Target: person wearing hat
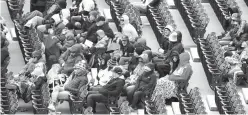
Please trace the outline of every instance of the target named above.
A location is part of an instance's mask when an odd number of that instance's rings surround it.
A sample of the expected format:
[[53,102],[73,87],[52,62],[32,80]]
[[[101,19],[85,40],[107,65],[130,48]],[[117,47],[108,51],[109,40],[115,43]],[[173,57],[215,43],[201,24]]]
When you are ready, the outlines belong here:
[[106,85],[112,78],[112,71],[111,71],[114,67],[118,65],[117,58],[116,57],[112,57],[107,63],[107,68],[100,70],[99,71],[98,76],[100,79],[99,80],[99,84],[102,86]]
[[161,40],[160,38],[159,44],[162,49],[166,51],[168,50],[169,42],[169,38],[170,34],[174,31],[173,27],[171,25],[167,25],[164,29],[163,33],[161,34],[163,34]]
[[131,57],[132,56],[134,52],[134,48],[132,44],[131,45],[128,37],[129,36],[123,36],[119,42],[120,46],[120,49],[122,53],[121,57]]
[[131,23],[130,25],[130,22],[128,21],[130,21],[128,16],[126,15],[122,15],[121,22],[120,21],[122,29],[122,34],[126,36],[128,36],[129,41],[133,43],[135,43],[137,37],[138,39],[139,35],[138,35],[137,31]]
[[123,87],[125,83],[124,76],[122,74],[123,71],[122,70],[120,67],[114,67],[112,71],[113,74],[112,75],[113,78],[105,85],[101,87],[101,88],[96,91],[90,91],[88,92],[87,101],[87,106],[93,108],[93,111],[95,114],[96,110],[96,102],[101,102],[106,103],[106,100],[107,102],[109,96],[118,98],[120,94],[122,91]]
[[165,54],[166,57],[168,57],[170,53],[170,52],[175,51],[177,51],[180,55],[183,51],[184,53],[184,48],[182,42],[182,33],[179,31],[175,31],[171,33],[169,37],[169,41],[168,50],[166,51],[161,48],[159,48],[159,52],[163,54]]
[[131,107],[135,110],[137,109],[137,105],[140,100],[145,96],[150,96],[148,95],[152,94],[154,88],[156,84],[157,78],[157,77],[154,72],[155,65],[152,63],[147,63],[143,68],[143,72],[139,76],[135,85],[135,87],[133,91],[134,92],[129,92],[128,94],[131,98],[129,100],[130,104],[131,102]]
[[61,73],[63,73],[67,75],[71,75],[70,74],[73,70],[73,66],[80,61],[83,60],[83,59],[80,54],[80,49],[83,47],[79,44],[76,44],[66,50],[60,57],[59,59],[59,63],[60,63],[62,67],[61,69]]
[[74,68],[73,66],[73,71],[70,75],[69,77],[64,84],[64,86],[62,87],[58,85],[59,86],[55,86],[53,91],[51,95],[51,102],[48,107],[48,109],[53,111],[57,110],[56,109],[55,105],[56,106],[59,99],[67,99],[71,93],[77,96],[83,92],[80,92],[80,88],[88,84],[88,80],[87,75],[88,71],[87,67],[87,63],[83,60],[75,64]]
[[94,24],[90,26],[88,30],[85,38],[88,40],[93,41],[91,42],[96,43],[98,42],[97,37],[97,36],[96,32],[101,29],[102,30],[105,32],[106,36],[108,36],[110,38],[114,38],[115,36],[112,30],[109,26],[107,22],[106,21],[105,17],[101,16],[100,16],[96,19],[96,23],[94,23]]

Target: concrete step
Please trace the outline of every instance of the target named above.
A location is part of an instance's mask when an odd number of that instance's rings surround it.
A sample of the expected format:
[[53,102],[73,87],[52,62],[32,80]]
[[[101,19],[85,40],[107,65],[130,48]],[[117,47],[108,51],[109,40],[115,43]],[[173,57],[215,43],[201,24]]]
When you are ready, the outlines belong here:
[[171,104],[174,115],[181,115],[181,112],[179,106],[179,102],[172,102],[172,106]]
[[207,95],[206,99],[207,101],[208,106],[210,111],[217,111],[218,110],[215,102],[215,96],[213,95]]
[[190,50],[190,52],[193,62],[200,62],[200,58],[198,54],[197,47],[191,47]]
[[18,39],[16,33],[15,28],[10,28],[10,33],[13,41],[18,41]]

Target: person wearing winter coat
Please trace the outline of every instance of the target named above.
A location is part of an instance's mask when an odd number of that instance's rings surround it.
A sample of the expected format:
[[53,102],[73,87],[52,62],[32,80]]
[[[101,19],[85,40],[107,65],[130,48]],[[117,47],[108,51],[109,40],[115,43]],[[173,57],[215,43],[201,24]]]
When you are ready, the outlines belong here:
[[170,34],[174,31],[173,27],[171,25],[167,25],[164,29],[162,38],[161,39],[159,42],[160,47],[164,50],[165,50],[166,53],[168,51],[169,43],[169,38]]
[[67,75],[71,75],[70,74],[73,70],[74,65],[80,61],[83,60],[80,54],[80,49],[82,48],[81,46],[76,44],[77,45],[74,45],[68,49],[67,50],[67,51],[62,54],[59,59],[59,63],[60,63],[62,67],[61,69],[61,73],[63,73]]
[[137,42],[136,43],[135,41],[134,48],[138,48],[139,47],[143,49],[143,51],[147,50],[151,50],[151,48],[147,46],[146,39],[144,38],[138,38]]
[[132,92],[134,91],[135,85],[138,82],[136,82],[138,78],[142,73],[143,72],[143,68],[145,65],[146,64],[151,62],[151,56],[149,55],[153,55],[149,53],[145,53],[143,52],[139,57],[139,63],[131,74],[131,76],[126,79],[125,83],[126,83],[124,87],[124,90],[127,94],[127,98],[130,102],[132,99]]
[[131,43],[135,43],[137,37],[138,39],[139,36],[136,29],[135,29],[133,25],[131,25],[129,21],[130,21],[128,16],[127,15],[123,15],[121,19],[122,34],[126,36],[128,36],[128,38]]
[[168,50],[166,51],[160,48],[159,51],[160,52],[165,54],[165,57],[168,57],[172,51],[177,51],[180,55],[183,51],[184,53],[184,48],[182,42],[182,35],[180,31],[175,31],[171,33],[169,37],[169,41]]
[[149,63],[147,64],[143,67],[143,71],[141,75],[140,74],[135,85],[134,92],[132,92],[128,95],[131,95],[131,100],[130,98],[131,106],[135,111],[137,109],[137,105],[138,103],[142,98],[143,97],[147,95],[147,96],[151,94],[152,93],[155,86],[156,85],[157,77],[154,72],[155,65],[153,63]]
[[113,74],[112,75],[113,78],[105,85],[101,87],[101,88],[96,91],[89,91],[88,94],[87,99],[87,103],[88,107],[92,107],[93,109],[93,113],[97,112],[96,111],[96,102],[105,102],[107,101],[109,96],[118,98],[119,96],[122,91],[123,87],[125,83],[124,76],[122,74],[122,69],[119,67],[114,67],[112,71]]
[[128,57],[132,56],[134,52],[134,48],[132,44],[130,44],[130,42],[128,38],[128,36],[123,36],[119,42],[120,46],[121,53],[122,53],[121,57]]
[[84,61],[79,61],[78,64],[77,62],[73,68],[73,72],[70,75],[70,76],[66,81],[62,87],[58,85],[59,86],[55,86],[53,91],[51,95],[51,102],[48,107],[49,110],[55,111],[56,109],[55,105],[56,106],[59,99],[63,99],[70,96],[68,95],[72,94],[71,93],[77,96],[84,92],[80,92],[80,88],[88,84],[88,80],[87,75],[88,72],[86,62]]
[[143,53],[144,49],[141,47],[137,47],[136,49],[135,47],[135,52],[128,64],[128,70],[130,71],[134,71],[134,70],[137,66],[139,63],[139,56]]
[[112,30],[109,26],[105,19],[105,17],[101,16],[99,16],[96,21],[96,23],[91,26],[88,30],[85,38],[88,40],[93,41],[91,42],[96,43],[98,42],[97,37],[96,31],[101,29],[102,30],[103,30],[108,37],[112,39],[115,36]]
[[179,63],[177,67],[172,74],[168,75],[157,80],[156,86],[154,90],[151,98],[153,99],[153,98],[157,96],[162,95],[162,98],[169,99],[171,99],[173,97],[177,98],[178,81],[182,81],[187,82],[189,81],[191,76],[193,72],[192,67],[190,64],[190,57],[189,53],[185,52],[179,55]]

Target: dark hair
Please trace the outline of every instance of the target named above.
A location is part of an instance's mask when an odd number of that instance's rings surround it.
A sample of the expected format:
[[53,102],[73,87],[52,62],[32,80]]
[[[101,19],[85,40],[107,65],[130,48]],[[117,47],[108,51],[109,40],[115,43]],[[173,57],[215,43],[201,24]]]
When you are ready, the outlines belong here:
[[66,24],[66,27],[69,29],[74,29],[74,27],[73,23],[69,22],[70,23]]
[[105,17],[103,16],[99,16],[96,20],[96,22],[103,21],[105,21]]
[[226,51],[224,54],[224,57],[231,56],[234,54],[230,51]]
[[182,41],[182,33],[180,31],[176,31],[177,35],[177,41],[180,42]]

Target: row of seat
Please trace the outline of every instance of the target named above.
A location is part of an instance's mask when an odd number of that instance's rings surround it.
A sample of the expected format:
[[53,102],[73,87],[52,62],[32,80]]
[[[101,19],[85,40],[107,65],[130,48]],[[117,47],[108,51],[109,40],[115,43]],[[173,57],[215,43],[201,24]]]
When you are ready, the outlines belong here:
[[206,31],[206,26],[208,25],[209,21],[208,15],[206,13],[204,8],[201,3],[201,0],[186,0],[188,1],[180,0],[174,0],[174,2],[179,11],[179,12],[183,18],[184,21],[194,42],[196,43],[198,39],[204,37],[204,35]]
[[40,43],[40,41],[39,36],[37,31],[35,30],[37,29],[32,28],[31,30],[27,31],[23,31],[23,27],[16,21],[14,21],[15,27],[17,38],[18,39],[21,51],[22,52],[25,63],[27,63],[30,58],[32,57],[32,53],[35,49],[35,48],[37,45],[42,45],[38,43]]
[[145,110],[146,114],[152,115],[153,114],[165,114],[167,113],[166,104],[165,100],[162,95],[158,95],[155,97],[154,95],[154,98],[150,100],[146,100],[145,103]]
[[244,109],[244,105],[243,107],[242,102],[238,93],[237,88],[234,82],[228,82],[226,85],[222,86],[216,86],[215,91],[215,101],[220,114],[246,114],[245,110]]
[[[169,7],[166,1],[161,1],[158,6],[153,7],[149,5],[147,7],[147,15],[146,13],[149,22],[157,39],[158,43],[161,43],[161,40],[164,39],[164,30],[167,25],[171,25],[175,31],[176,27],[176,25],[171,14],[169,10]],[[161,45],[160,47],[162,47]]]
[[48,85],[49,84],[45,83],[41,86],[40,90],[32,90],[31,93],[32,95],[31,96],[33,109],[33,113],[36,114],[48,114],[48,109],[47,109],[49,102],[50,98],[50,94],[49,90]]
[[212,33],[208,35],[206,39],[199,39],[199,43],[197,44],[199,57],[200,57],[204,70],[208,80],[210,86],[213,91],[216,85],[217,86],[221,84],[224,78],[221,77],[226,75],[228,75],[227,74],[231,68],[229,63],[225,61],[224,56],[224,49],[221,48],[221,45],[220,45],[215,32],[212,32]]
[[210,4],[218,18],[218,19],[220,22],[224,30],[227,30],[227,24],[230,16],[229,12],[229,8],[235,7],[239,9],[240,16],[242,12],[241,12],[239,7],[235,1],[236,0],[210,0],[210,2],[209,0]]
[[22,4],[20,0],[8,0],[7,4],[8,6],[11,18],[13,20],[18,18],[17,15],[17,14],[22,12],[22,6],[23,2]]
[[200,92],[198,87],[194,87],[196,88],[191,89],[189,93],[190,94],[184,93],[180,93],[178,97],[179,97],[179,104],[180,110],[182,114],[207,114],[205,109],[204,104],[202,100]]
[[128,22],[133,25],[137,32],[141,37],[142,33],[142,24],[140,16],[140,14],[139,10],[134,7],[128,0],[121,0],[117,1],[110,1],[110,13],[117,27],[118,31],[121,31],[120,19],[123,14],[127,15],[128,16],[130,21]]
[[6,114],[15,114],[17,110],[18,106],[18,98],[15,90],[9,90],[5,87],[6,85],[7,79],[8,81],[8,75],[10,74],[5,73],[1,73],[1,102],[2,112]]

